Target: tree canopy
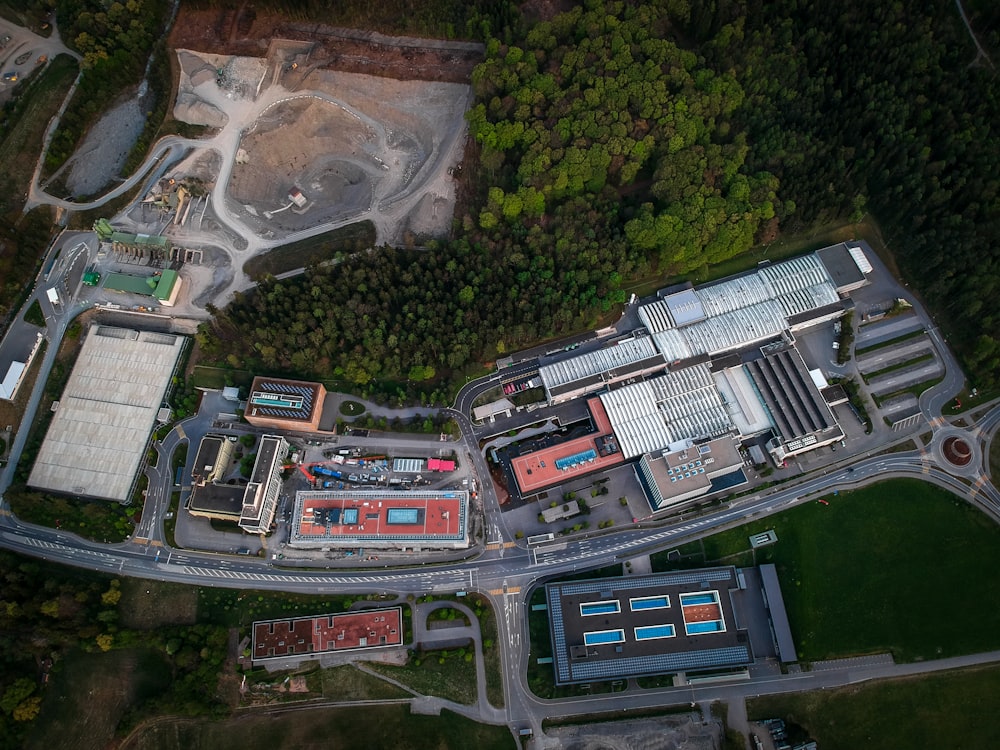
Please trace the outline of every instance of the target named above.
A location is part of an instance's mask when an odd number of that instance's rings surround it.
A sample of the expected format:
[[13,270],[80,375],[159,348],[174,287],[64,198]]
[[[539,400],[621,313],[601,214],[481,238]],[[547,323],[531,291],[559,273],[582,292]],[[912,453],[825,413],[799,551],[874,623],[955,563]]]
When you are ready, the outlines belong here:
[[730,121],[745,96],[733,75],[715,73],[665,37],[670,27],[665,7],[594,2],[530,27],[518,46],[490,38],[485,59],[472,75],[477,102],[468,115],[475,163],[471,202],[455,238],[416,254],[386,249],[310,273],[307,278],[265,282],[258,292],[238,297],[200,338],[210,352],[238,357],[240,339],[255,341],[250,364],[317,377],[338,376],[362,385],[371,380],[447,374],[521,345],[586,327],[626,299],[623,281],[655,270],[676,275],[748,250],[765,223],[775,221],[786,208],[776,199],[777,181],[768,171],[747,169],[748,143]]

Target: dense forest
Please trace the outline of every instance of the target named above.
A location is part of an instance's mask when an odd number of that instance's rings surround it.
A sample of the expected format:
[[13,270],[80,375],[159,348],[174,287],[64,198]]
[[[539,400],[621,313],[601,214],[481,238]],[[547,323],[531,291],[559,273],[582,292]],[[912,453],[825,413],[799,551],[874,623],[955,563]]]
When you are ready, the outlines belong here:
[[[478,101],[469,115],[476,179],[454,239],[416,255],[384,249],[297,280],[265,283],[259,293],[238,298],[200,338],[211,354],[303,375],[345,377],[361,385],[373,379],[403,379],[414,366],[441,375],[533,341],[591,325],[625,298],[623,283],[657,272],[666,282],[785,233],[875,215],[908,278],[925,294],[980,386],[991,386],[1000,368],[999,317],[991,301],[1000,279],[1000,154],[994,130],[1000,118],[996,64],[977,50],[954,5],[946,0],[877,3],[855,0],[834,4],[811,0],[704,0],[638,3],[592,1],[546,20],[520,18],[487,41],[487,58],[472,76]],[[995,7],[972,13],[986,50],[1000,50]],[[256,342],[246,358],[241,341]]]
[[[584,328],[626,299],[622,281],[654,271],[675,275],[746,251],[760,231],[770,231],[785,206],[777,204],[777,180],[770,173],[746,169],[747,144],[730,119],[744,95],[733,76],[712,72],[664,37],[669,25],[664,9],[618,4],[611,8],[596,4],[535,25],[520,46],[489,40],[486,59],[472,76],[479,102],[469,115],[471,133],[477,149],[480,198],[460,222],[459,237],[418,254],[385,249],[313,271],[306,278],[265,282],[258,292],[237,298],[198,339],[210,355],[229,355],[230,361],[319,377],[343,377],[361,386],[374,379],[417,380],[506,352],[530,342]],[[239,341],[254,341],[249,357]]]
[[485,39],[491,34],[503,34],[517,18],[516,4],[510,0],[382,0],[378,3],[367,0],[258,0],[251,4],[238,0],[185,0],[185,6],[197,9],[214,9],[254,14],[274,13],[295,21],[309,21],[343,27],[373,30],[388,34],[436,37],[440,38]]
[[62,662],[70,654],[81,651],[98,653],[118,649],[131,649],[144,656],[149,689],[144,702],[137,703],[127,721],[154,713],[181,713],[187,715],[219,714],[229,711],[218,695],[219,675],[226,656],[227,628],[207,623],[178,626],[160,626],[152,630],[140,630],[124,626],[131,613],[121,612],[123,593],[120,581],[106,576],[57,566],[0,551],[0,695],[0,748],[23,748],[25,737],[41,709],[45,690],[51,685],[47,675],[62,671]]
[[952,0],[828,3],[821,0],[708,0],[692,4],[692,15],[684,30],[711,68],[733,71],[747,95],[735,118],[753,145],[747,163],[779,175],[782,196],[795,201],[797,211],[786,229],[874,213],[908,280],[925,295],[941,324],[953,338],[978,386],[994,386],[1000,373],[1000,315],[994,302],[1000,292],[1000,144],[996,131],[1000,113],[1000,5],[984,2],[971,21],[988,57],[981,57]]

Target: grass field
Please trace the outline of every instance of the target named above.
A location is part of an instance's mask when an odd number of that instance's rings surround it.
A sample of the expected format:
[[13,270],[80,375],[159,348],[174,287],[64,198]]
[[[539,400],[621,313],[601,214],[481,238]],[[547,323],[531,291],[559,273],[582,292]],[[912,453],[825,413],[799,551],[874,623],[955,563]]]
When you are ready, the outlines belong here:
[[[437,696],[459,703],[469,705],[475,703],[477,695],[475,670],[473,660],[466,661],[457,648],[446,652],[438,651],[425,652],[412,659],[404,666],[396,666],[379,663],[366,663],[368,668],[406,685],[419,694]],[[475,649],[470,645],[466,651],[467,654],[473,653]]]
[[215,750],[245,750],[249,748],[266,748],[270,750],[300,750],[304,748],[363,748],[367,750],[458,750],[471,747],[480,750],[514,750],[515,742],[507,728],[479,724],[456,714],[445,711],[438,717],[411,715],[407,706],[367,706],[362,708],[315,708],[306,714],[293,710],[286,713],[245,714],[223,722],[181,721],[155,725],[140,735],[121,750],[172,750],[176,748],[211,748]]
[[964,750],[991,750],[1000,746],[1000,723],[991,719],[1000,690],[1000,666],[901,680],[895,680],[834,690],[765,697],[750,701],[747,708],[750,719],[782,717],[804,727],[822,750],[898,750],[902,748],[960,748]]
[[362,221],[321,235],[278,247],[248,260],[244,265],[244,272],[251,278],[258,278],[265,275],[275,275],[301,268],[306,268],[334,258],[338,254],[348,254],[365,250],[373,246],[375,239],[375,227],[370,221]]
[[409,699],[412,695],[398,686],[366,673],[351,665],[346,665],[319,670],[319,681],[320,691],[325,699],[341,701],[374,700],[396,699],[398,698]]
[[159,625],[177,625],[192,624],[197,621],[198,591],[196,587],[147,579],[125,577],[121,579],[122,597],[120,603],[121,623],[124,627],[139,629],[151,629]]
[[105,750],[122,716],[130,707],[166,688],[170,682],[169,668],[155,652],[138,650],[122,650],[93,654],[73,653],[62,663],[43,703],[41,712],[25,744],[26,750],[49,750],[53,748],[73,748],[77,750]]
[[[894,480],[850,493],[827,495],[828,507],[815,502],[702,540],[704,552],[684,558],[681,567],[697,567],[718,562],[741,564],[754,562],[747,537],[773,527],[777,534],[778,544],[756,550],[756,563],[773,562],[777,567],[799,657],[807,661],[869,653],[891,651],[897,661],[911,661],[1000,649],[1000,572],[1000,528],[978,511],[943,490],[916,480]],[[664,552],[654,556],[654,570],[669,569]]]
[[197,365],[193,368],[192,381],[192,386],[216,389],[221,389],[229,385],[240,386],[248,389],[253,380],[253,373],[243,370],[237,370],[201,365]]
[[223,589],[200,587],[198,591],[198,621],[218,623],[228,627],[247,626],[256,620],[290,617],[303,617],[329,613],[339,613],[347,610],[352,602],[362,597],[330,598],[289,593]]
[[477,594],[469,594],[469,603],[480,605],[483,613],[477,617],[480,624],[486,682],[487,699],[494,707],[504,707],[504,701],[502,667],[495,611],[487,598]]
[[364,405],[356,401],[350,400],[345,400],[340,405],[339,410],[342,415],[354,417],[362,414],[366,411]]

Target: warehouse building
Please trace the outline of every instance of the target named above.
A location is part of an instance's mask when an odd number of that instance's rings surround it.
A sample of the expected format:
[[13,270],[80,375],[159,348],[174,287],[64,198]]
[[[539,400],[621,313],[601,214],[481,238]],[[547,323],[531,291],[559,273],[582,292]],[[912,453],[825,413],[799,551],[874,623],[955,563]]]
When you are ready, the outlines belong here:
[[551,583],[545,586],[556,684],[562,685],[672,673],[744,668],[754,661],[748,633],[737,617],[733,596],[740,586],[736,568],[724,567],[643,576]]
[[598,391],[611,385],[663,371],[667,364],[662,355],[658,353],[651,339],[645,335],[622,340],[608,347],[540,367],[539,372],[550,405],[554,405]]
[[813,381],[798,351],[792,346],[775,347],[765,354],[748,362],[745,366],[754,386],[772,418],[777,434],[767,445],[776,463],[782,463],[788,458],[844,439],[845,435],[827,403]]
[[182,280],[176,270],[166,269],[151,276],[143,276],[121,273],[110,273],[105,277],[104,288],[113,291],[154,297],[161,304],[165,306],[174,306],[179,296],[182,285]]
[[685,441],[722,435],[733,430],[733,424],[714,382],[710,368],[707,364],[698,364],[601,394],[600,399],[607,413],[622,453],[626,459],[636,458],[646,453],[680,445]]
[[55,413],[27,483],[32,487],[85,497],[106,498],[128,504],[137,471],[146,451],[148,439],[162,404],[184,342],[183,336],[99,325],[89,331],[60,400],[53,405]]
[[669,363],[680,363],[698,357],[743,349],[781,336],[785,330],[798,330],[836,319],[852,306],[849,300],[842,299],[819,255],[813,254],[761,267],[755,271],[702,287],[680,291],[639,308],[639,317],[650,332],[657,347]]

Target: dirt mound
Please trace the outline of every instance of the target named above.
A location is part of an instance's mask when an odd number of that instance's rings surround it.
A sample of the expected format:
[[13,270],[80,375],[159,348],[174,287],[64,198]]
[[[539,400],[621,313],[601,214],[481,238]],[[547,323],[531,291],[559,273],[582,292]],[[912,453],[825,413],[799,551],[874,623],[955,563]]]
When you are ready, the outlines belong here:
[[282,15],[252,10],[194,9],[182,4],[169,39],[170,47],[225,55],[266,56],[272,39],[277,38],[311,43],[310,62],[299,71],[304,78],[316,67],[407,80],[419,80],[468,83],[474,66],[483,59],[483,46],[476,43],[418,39],[405,37],[388,37],[377,33],[290,21]]

